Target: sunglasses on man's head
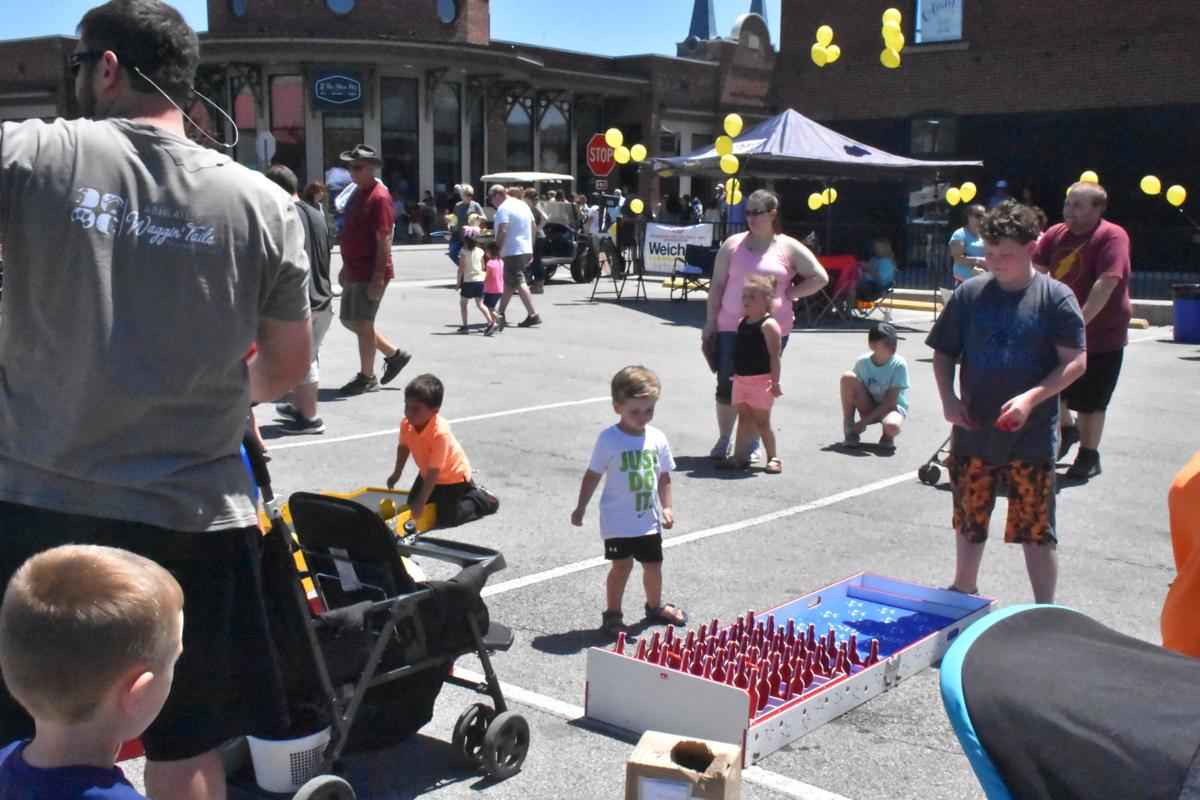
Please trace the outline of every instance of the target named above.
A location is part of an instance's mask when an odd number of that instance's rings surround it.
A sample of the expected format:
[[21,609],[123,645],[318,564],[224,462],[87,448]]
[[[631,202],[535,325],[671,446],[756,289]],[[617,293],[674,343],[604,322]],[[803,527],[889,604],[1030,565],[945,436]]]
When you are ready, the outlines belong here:
[[100,60],[105,51],[82,51],[71,54],[68,59],[68,68],[73,76],[77,76],[79,73],[83,64],[88,63],[93,63]]

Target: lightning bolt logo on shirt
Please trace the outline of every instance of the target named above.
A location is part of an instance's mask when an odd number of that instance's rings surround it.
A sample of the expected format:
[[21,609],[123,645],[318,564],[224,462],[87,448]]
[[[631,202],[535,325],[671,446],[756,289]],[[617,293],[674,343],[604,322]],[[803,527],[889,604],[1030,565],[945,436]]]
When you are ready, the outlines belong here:
[[1073,273],[1080,262],[1081,258],[1081,252],[1086,243],[1085,242],[1067,253],[1060,258],[1055,259],[1053,265],[1052,274],[1054,278],[1060,281],[1070,283],[1065,279]]

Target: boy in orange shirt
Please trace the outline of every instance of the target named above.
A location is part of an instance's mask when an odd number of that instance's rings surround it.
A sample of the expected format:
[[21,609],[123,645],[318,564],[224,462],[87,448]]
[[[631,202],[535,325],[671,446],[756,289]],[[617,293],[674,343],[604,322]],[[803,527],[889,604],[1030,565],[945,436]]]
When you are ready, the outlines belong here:
[[427,503],[435,502],[437,510],[437,522],[440,527],[452,527],[496,512],[499,500],[473,482],[470,464],[463,449],[454,436],[449,425],[439,414],[444,396],[444,385],[433,374],[422,374],[413,379],[405,388],[405,410],[401,425],[395,467],[385,483],[390,490],[398,481],[411,454],[419,472],[409,492],[409,503],[414,520],[421,516]]

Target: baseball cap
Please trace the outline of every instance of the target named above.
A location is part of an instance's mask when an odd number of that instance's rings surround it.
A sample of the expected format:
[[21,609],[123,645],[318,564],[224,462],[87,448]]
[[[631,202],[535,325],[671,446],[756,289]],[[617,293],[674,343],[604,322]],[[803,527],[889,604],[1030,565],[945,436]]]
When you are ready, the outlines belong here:
[[889,323],[883,322],[872,327],[868,334],[868,342],[885,341],[895,348],[899,338],[895,327]]

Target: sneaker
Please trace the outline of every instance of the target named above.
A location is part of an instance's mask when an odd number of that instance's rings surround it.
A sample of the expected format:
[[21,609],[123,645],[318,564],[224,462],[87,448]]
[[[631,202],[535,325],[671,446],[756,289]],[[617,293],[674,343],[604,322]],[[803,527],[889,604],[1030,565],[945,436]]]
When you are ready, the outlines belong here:
[[507,326],[507,324],[505,315],[497,313],[496,315],[497,321],[497,331],[503,331]]
[[284,402],[275,404],[275,410],[277,417],[285,419],[297,419],[303,416],[298,407],[291,403]]
[[493,322],[488,324],[485,328],[483,332],[485,336],[490,337],[496,332],[497,328],[497,324]]
[[1057,460],[1063,459],[1069,451],[1073,445],[1080,441],[1080,434],[1078,425],[1073,424],[1060,427],[1060,444],[1057,453]]
[[889,452],[894,452],[896,448],[894,437],[883,434],[878,441],[878,447],[882,450]]
[[1102,473],[1099,451],[1080,447],[1074,462],[1067,470],[1065,474],[1069,478],[1086,480],[1098,476]]
[[724,460],[730,456],[730,441],[728,437],[720,437],[710,451],[710,457],[714,459]]
[[325,427],[320,417],[307,418],[302,416],[286,420],[280,427],[281,433],[288,435],[315,434],[323,434],[325,431]]
[[368,377],[359,372],[354,379],[340,388],[339,392],[343,395],[348,396],[355,396],[370,392],[374,392],[379,390],[379,382],[374,376]]
[[763,450],[760,440],[757,440],[752,443],[747,459],[749,463],[757,463],[763,460]]
[[[384,370],[379,383],[386,384],[392,381],[407,364],[411,359],[411,354],[398,349],[391,357],[384,358]],[[366,391],[374,391],[372,388]]]
[[532,314],[521,322],[517,324],[517,327],[522,328],[529,328],[541,324],[540,316],[536,314]]
[[469,334],[470,330],[468,325],[463,325],[458,328],[457,331],[458,334]]
[[860,443],[860,434],[855,432],[849,428],[844,428],[844,437],[842,442],[842,446],[847,447],[857,447]]

